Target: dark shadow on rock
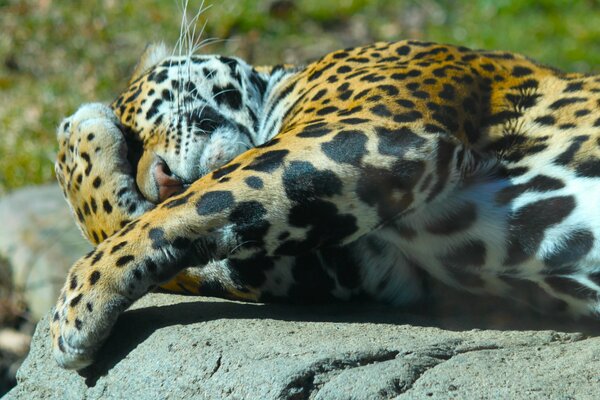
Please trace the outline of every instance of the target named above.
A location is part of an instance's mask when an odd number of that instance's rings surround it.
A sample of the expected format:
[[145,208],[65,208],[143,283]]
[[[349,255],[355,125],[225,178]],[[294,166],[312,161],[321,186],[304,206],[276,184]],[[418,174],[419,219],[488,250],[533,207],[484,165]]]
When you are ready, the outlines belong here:
[[448,303],[442,307],[431,306],[414,309],[400,308],[378,303],[340,303],[312,306],[243,303],[219,301],[192,301],[162,306],[157,306],[127,311],[120,317],[109,338],[99,352],[96,363],[80,372],[89,387],[94,386],[99,378],[103,376],[155,331],[161,328],[177,325],[186,325],[218,319],[271,319],[285,321],[310,322],[363,323],[403,325],[407,324],[423,327],[434,327],[454,331],[462,331],[475,329],[488,330],[531,330],[535,331],[550,330],[565,332],[580,332],[590,336],[600,336],[600,323],[595,320],[576,320],[566,317],[558,317],[540,314],[497,298],[485,298],[461,293],[461,307],[448,312]]

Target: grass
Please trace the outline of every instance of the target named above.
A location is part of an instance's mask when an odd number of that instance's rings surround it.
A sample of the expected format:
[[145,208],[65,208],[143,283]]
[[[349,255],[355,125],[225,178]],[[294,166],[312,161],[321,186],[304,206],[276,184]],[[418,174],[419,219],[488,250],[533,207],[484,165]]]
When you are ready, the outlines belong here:
[[[328,0],[222,0],[214,0],[211,8],[203,15],[206,27],[204,36],[226,39],[203,50],[239,56],[257,64],[304,62],[334,49],[380,40],[395,40],[409,37],[464,45],[477,48],[503,49],[523,53],[542,62],[570,71],[595,72],[600,64],[600,0],[571,1],[567,0],[477,0],[467,1],[445,0]],[[54,131],[61,118],[73,112],[83,101],[110,101],[122,89],[137,58],[147,43],[161,40],[173,45],[178,37],[181,14],[177,1],[143,0],[95,0],[87,2],[75,2],[68,0],[0,0],[0,180],[0,194],[21,186],[53,180],[53,161],[56,149]],[[190,1],[190,9],[195,11],[201,1]]]

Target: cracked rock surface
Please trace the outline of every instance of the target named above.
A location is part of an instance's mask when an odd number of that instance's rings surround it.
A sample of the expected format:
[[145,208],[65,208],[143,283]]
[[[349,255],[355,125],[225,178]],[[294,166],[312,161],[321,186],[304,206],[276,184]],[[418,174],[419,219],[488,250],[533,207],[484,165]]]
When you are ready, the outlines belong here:
[[60,370],[51,357],[47,317],[38,326],[30,354],[18,373],[18,384],[6,399],[110,399],[133,398],[147,399],[182,398],[217,399],[472,399],[598,399],[600,395],[600,339],[593,334],[558,332],[546,323],[547,317],[529,321],[527,326],[514,323],[482,325],[476,322],[462,320],[459,313],[454,317],[430,319],[404,313],[400,310],[380,305],[333,305],[314,307],[247,304],[215,299],[153,294],[142,299],[121,318],[95,364],[82,372]]

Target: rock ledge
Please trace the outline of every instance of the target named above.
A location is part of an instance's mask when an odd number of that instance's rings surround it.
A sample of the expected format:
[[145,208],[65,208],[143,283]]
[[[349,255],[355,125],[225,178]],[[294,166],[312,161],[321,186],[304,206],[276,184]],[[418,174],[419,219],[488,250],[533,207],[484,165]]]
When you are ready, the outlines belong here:
[[134,398],[153,399],[176,398],[225,399],[369,399],[408,398],[458,399],[525,398],[597,399],[600,392],[600,338],[574,333],[562,333],[551,330],[479,330],[474,323],[431,321],[382,306],[337,305],[318,307],[301,307],[246,304],[215,299],[153,294],[142,299],[119,320],[97,363],[81,373],[60,370],[51,358],[47,316],[38,326],[30,354],[18,373],[18,386],[8,394],[7,399],[101,399]]

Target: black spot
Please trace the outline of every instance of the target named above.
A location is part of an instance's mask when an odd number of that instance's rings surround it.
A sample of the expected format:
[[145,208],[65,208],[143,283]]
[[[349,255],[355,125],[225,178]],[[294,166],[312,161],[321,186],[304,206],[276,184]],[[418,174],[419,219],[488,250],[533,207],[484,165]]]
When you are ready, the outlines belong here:
[[392,114],[390,110],[383,104],[379,104],[377,105],[372,107],[370,110],[372,113],[378,116],[386,117],[390,117]]
[[99,188],[101,186],[102,182],[101,178],[100,177],[96,177],[93,181],[93,187],[95,188]]
[[311,163],[302,161],[292,161],[285,169],[282,179],[286,193],[289,199],[295,202],[301,202],[313,199],[325,197],[330,197],[336,194],[341,194],[342,188],[342,182],[331,170],[317,170]]
[[91,209],[94,214],[96,213],[97,209],[97,204],[94,198],[92,197],[90,200]]
[[533,72],[533,70],[527,67],[519,66],[515,66],[512,71],[512,75],[516,77],[520,77],[532,74]]
[[330,128],[327,128],[325,123],[320,124],[312,124],[304,127],[302,131],[297,134],[298,137],[307,138],[321,137],[328,134],[332,131]]
[[564,123],[566,124],[561,124],[557,127],[562,130],[571,129],[576,127],[576,125],[571,123]]
[[384,91],[387,96],[395,96],[399,94],[399,92],[398,88],[392,85],[384,85],[386,84],[378,86],[378,89]]
[[587,101],[587,99],[586,98],[576,97],[566,97],[558,100],[552,103],[549,107],[551,109],[555,110],[564,107],[568,105]]
[[91,160],[89,154],[85,152],[81,152],[80,155],[81,157],[84,161],[86,165],[84,172],[86,176],[89,176],[90,172],[91,172],[92,166]]
[[347,100],[352,96],[354,92],[351,90],[346,90],[339,94],[338,97],[341,100]]
[[405,56],[409,54],[411,49],[410,46],[404,45],[402,45],[396,49],[396,53],[401,56]]
[[229,258],[229,264],[232,271],[232,279],[242,287],[259,287],[264,284],[266,277],[265,272],[273,268],[274,266],[274,260],[261,254],[251,258],[245,259],[237,259],[234,257]]
[[227,175],[236,170],[240,165],[239,163],[234,163],[221,168],[212,173],[212,179],[216,180],[222,178],[222,177]]
[[491,114],[485,118],[485,119],[482,123],[483,126],[490,126],[502,124],[506,124],[509,120],[516,119],[520,118],[522,116],[522,112],[516,111],[504,110],[506,111],[501,111],[494,114]]
[[110,214],[112,211],[112,206],[111,206],[109,201],[108,200],[104,200],[102,203],[102,207],[107,214]]
[[516,167],[508,169],[506,169],[502,172],[504,173],[506,177],[516,177],[521,176],[528,172],[530,168],[522,166],[524,167]]
[[233,194],[229,191],[213,191],[205,194],[199,199],[196,205],[198,214],[201,215],[208,215],[218,213],[223,211],[233,206],[234,202]]
[[454,144],[444,140],[439,140],[438,143],[436,163],[437,180],[427,198],[428,202],[433,200],[438,194],[442,192],[449,176],[450,172],[453,168],[450,164],[453,158],[455,148]]
[[229,220],[234,224],[234,231],[238,236],[242,247],[250,248],[264,245],[263,239],[267,232],[271,224],[265,220],[266,210],[264,206],[259,201],[248,201],[237,204],[229,216]]
[[569,147],[554,160],[554,163],[558,165],[568,165],[573,159],[575,155],[579,150],[582,144],[590,138],[586,135],[582,135],[574,137]]
[[570,233],[567,239],[561,243],[559,248],[555,248],[550,254],[545,255],[544,260],[546,265],[551,268],[554,269],[575,264],[582,258],[590,252],[594,242],[594,234],[588,230],[581,229]]
[[370,167],[364,168],[362,174],[357,183],[357,193],[360,200],[371,206],[376,206],[380,217],[384,221],[390,220],[409,207],[412,203],[413,199],[412,190],[419,180],[424,171],[424,163],[420,161],[406,160],[400,160],[394,164],[389,168],[378,168]]
[[320,77],[323,73],[323,71],[321,70],[314,70],[309,74],[308,79],[309,82],[314,80]]
[[352,62],[360,63],[364,64],[369,62],[370,60],[369,58],[365,57],[351,57],[347,59],[347,61]]
[[92,266],[96,264],[102,257],[103,255],[103,251],[98,251],[93,257],[91,262],[90,265]]
[[188,201],[193,195],[192,191],[188,193],[179,197],[176,197],[163,204],[164,207],[170,209],[178,207],[182,205],[187,204]]
[[340,51],[335,53],[331,56],[336,59],[341,59],[345,58],[349,56],[349,53],[346,51]]
[[159,228],[153,228],[149,231],[148,235],[150,239],[152,242],[152,248],[155,249],[159,249],[164,247],[168,245],[169,243],[165,238],[165,233],[163,229]]
[[440,218],[427,224],[426,229],[431,233],[441,235],[448,235],[465,230],[471,227],[477,218],[477,209],[475,205],[469,202],[461,205],[453,209],[447,214]]
[[96,270],[92,272],[89,277],[89,281],[90,285],[94,285],[100,279],[101,275],[102,274],[98,271]]
[[394,101],[401,106],[407,108],[413,108],[415,107],[415,103],[413,101],[405,99],[399,99]]
[[422,118],[422,114],[419,112],[415,110],[407,112],[398,114],[394,116],[393,120],[398,123],[407,123],[414,122]]
[[263,187],[263,182],[261,178],[254,176],[250,176],[245,179],[245,183],[251,188],[256,189],[262,189]]
[[581,82],[570,82],[563,91],[564,92],[573,92],[578,91],[583,89],[583,83]]
[[152,103],[145,116],[146,120],[150,120],[159,113],[159,108],[163,102],[163,100],[161,99],[155,99]]
[[[369,119],[359,118],[342,118],[344,119],[340,119],[340,122],[344,124],[355,125],[365,123],[371,121]],[[344,113],[347,115],[348,113],[349,112]]]
[[128,255],[118,258],[115,265],[118,267],[122,267],[134,260],[136,258],[132,255]]
[[600,177],[600,159],[594,158],[589,160],[582,162],[578,165],[577,164],[576,172],[578,176],[595,178]]
[[162,99],[170,102],[174,100],[173,92],[167,89],[164,89],[162,92]]
[[515,94],[509,93],[504,97],[512,104],[515,109],[520,110],[533,107],[537,104],[538,100],[541,96],[540,94],[527,93],[523,93]]
[[80,294],[73,298],[70,303],[70,307],[75,307],[81,300],[83,296],[83,294]]
[[124,226],[124,230],[123,228],[119,233],[119,237],[123,237],[124,236],[133,230],[137,225],[139,221],[137,220],[136,220],[129,222],[126,220],[121,222],[121,225]]
[[443,90],[439,92],[439,96],[443,99],[447,100],[451,100],[454,99],[455,95],[455,90],[453,86],[448,84],[443,84]]
[[571,196],[559,196],[545,199],[530,203],[518,209],[511,214],[509,218],[509,230],[510,234],[508,240],[509,247],[507,257],[503,264],[507,265],[516,265],[526,260],[536,253],[544,236],[544,231],[548,228],[563,221],[574,209],[576,204],[575,199]]
[[131,203],[127,209],[129,214],[133,214],[137,209],[137,204],[135,203]]
[[597,300],[599,293],[595,290],[585,285],[567,277],[559,276],[551,276],[545,279],[545,281],[550,287],[558,292],[567,294],[573,297],[581,299],[592,299]]
[[258,221],[263,219],[266,214],[266,209],[260,202],[256,201],[249,201],[245,202],[238,203],[231,213],[229,217],[230,221],[237,225],[248,225],[256,223]]
[[327,92],[327,89],[321,89],[312,97],[312,101],[316,101],[321,99]]
[[345,163],[353,165],[359,165],[366,152],[366,148],[367,136],[360,131],[354,130],[345,130],[336,134],[332,140],[321,144],[321,148],[324,154],[335,162],[341,163]]
[[86,304],[86,309],[90,312],[94,311],[93,310],[93,306],[92,303],[88,302]]
[[84,215],[90,215],[90,208],[88,203],[86,202],[84,202],[84,206],[83,211],[84,209]]
[[496,202],[502,205],[506,205],[524,193],[532,191],[539,192],[545,192],[558,190],[564,187],[564,183],[560,180],[543,175],[537,175],[527,182],[525,183],[509,186],[498,192],[496,196]]
[[82,326],[82,321],[80,319],[76,318],[74,322],[75,326],[75,327],[77,330],[81,330]]
[[489,72],[493,72],[496,69],[494,65],[490,63],[482,63],[484,64],[480,64],[480,67]]
[[154,81],[158,83],[161,83],[165,81],[168,77],[168,69],[162,69],[157,73],[150,77],[149,75],[149,80]]
[[371,89],[365,89],[360,92],[354,97],[354,100],[358,100],[364,97],[370,93]]
[[266,152],[262,154],[256,158],[248,165],[243,168],[245,170],[253,170],[263,172],[272,172],[281,166],[285,157],[286,157],[290,150],[274,150]]
[[322,116],[330,114],[334,112],[338,111],[338,108],[334,106],[328,106],[318,110],[316,114],[320,116]]
[[242,94],[231,84],[222,87],[218,86],[213,87],[213,99],[219,104],[226,104],[232,109],[237,110],[241,108],[242,102]]
[[374,74],[376,73],[371,73],[360,78],[360,81],[367,82],[372,82],[370,83],[378,82],[386,79],[385,78],[385,77],[380,75]]
[[74,274],[71,278],[70,283],[70,289],[72,290],[76,289],[77,285],[77,278]]
[[340,246],[343,241],[358,230],[356,218],[352,215],[348,214],[340,214],[335,204],[331,202],[318,199],[311,199],[299,204],[292,206],[289,212],[288,222],[293,226],[299,227],[303,227],[307,229],[303,240],[290,239],[284,242],[275,250],[275,254],[280,255],[296,255],[310,251],[322,246]]
[[[208,106],[201,107],[201,111],[196,110],[192,110],[183,114],[186,120],[188,126],[192,127],[194,135],[199,136],[207,135],[215,131],[220,126],[226,125],[224,117],[213,108]],[[180,139],[178,136],[177,138],[178,142]]]
[[407,151],[417,148],[417,149],[424,145],[425,139],[415,133],[407,127],[403,127],[399,129],[390,129],[383,127],[376,127],[375,130],[379,139],[378,146],[378,150],[380,154],[403,158]]

